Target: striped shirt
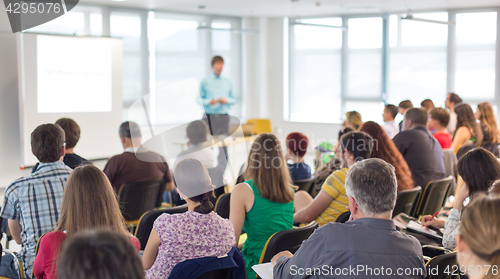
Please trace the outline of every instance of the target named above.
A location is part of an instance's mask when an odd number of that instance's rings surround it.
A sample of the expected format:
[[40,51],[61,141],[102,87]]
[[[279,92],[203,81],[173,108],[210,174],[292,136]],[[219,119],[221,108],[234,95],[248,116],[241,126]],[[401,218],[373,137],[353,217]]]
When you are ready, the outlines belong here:
[[41,163],[35,172],[26,177],[20,178],[11,183],[6,189],[3,205],[1,209],[0,216],[6,219],[19,220],[22,228],[21,234],[22,246],[19,257],[22,262],[25,274],[25,278],[30,278],[34,259],[36,245],[38,240],[43,234],[53,230],[60,216],[60,212],[65,184],[70,173],[71,169],[62,162],[58,161],[49,163]]
[[336,220],[338,216],[347,211],[346,207],[348,206],[348,198],[344,187],[345,181],[346,176],[349,169],[348,168],[344,168],[334,172],[329,176],[327,178],[322,186],[322,190],[329,194],[333,199],[333,200],[323,212],[316,218],[316,222],[321,226],[325,225]]

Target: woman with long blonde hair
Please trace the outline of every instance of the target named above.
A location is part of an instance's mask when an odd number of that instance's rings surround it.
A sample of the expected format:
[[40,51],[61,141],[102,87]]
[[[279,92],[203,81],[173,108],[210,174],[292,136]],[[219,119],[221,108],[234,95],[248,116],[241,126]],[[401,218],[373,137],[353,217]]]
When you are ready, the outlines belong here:
[[125,227],[117,199],[112,186],[107,177],[101,170],[92,165],[86,165],[75,168],[68,177],[65,187],[61,210],[61,216],[54,231],[48,233],[41,239],[38,253],[35,259],[33,268],[35,277],[41,279],[57,278],[56,273],[56,263],[60,248],[65,239],[72,236],[79,231],[93,229],[108,229],[121,234],[129,238],[133,245],[139,250],[139,241],[129,233]]
[[251,267],[258,263],[263,249],[269,237],[275,233],[283,230],[292,229],[293,225],[294,203],[294,194],[288,169],[281,144],[277,137],[273,134],[263,133],[258,136],[252,145],[249,153],[246,170],[243,175],[246,181],[235,186],[231,194],[230,209],[230,219],[234,227],[236,241],[238,241],[243,228],[247,235],[242,251],[245,261],[247,273],[247,278],[255,278],[255,273]]
[[480,121],[483,134],[483,141],[493,143],[500,143],[500,135],[495,115],[494,114],[493,109],[490,103],[484,102],[485,103],[480,103],[477,107],[475,114],[476,119]]
[[498,278],[500,262],[500,220],[497,213],[500,212],[500,197],[496,195],[481,195],[472,201],[464,210],[462,217],[462,222],[459,235],[457,235],[457,259],[460,267],[465,266],[465,273],[471,279],[480,279]]

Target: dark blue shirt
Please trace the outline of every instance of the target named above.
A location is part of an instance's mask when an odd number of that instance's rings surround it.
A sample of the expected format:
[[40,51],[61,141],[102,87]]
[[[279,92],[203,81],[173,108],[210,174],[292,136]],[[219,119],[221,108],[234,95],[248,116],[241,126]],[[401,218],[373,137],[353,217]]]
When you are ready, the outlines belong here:
[[292,180],[295,181],[303,180],[311,178],[311,171],[310,167],[306,164],[302,162],[298,162],[300,163],[288,164],[288,166]]
[[441,146],[437,140],[433,137],[425,126],[418,126],[410,130],[406,130],[399,133],[393,138],[393,142],[406,161],[411,172],[414,183],[419,186],[424,187],[431,181],[444,178],[445,177],[444,156]]

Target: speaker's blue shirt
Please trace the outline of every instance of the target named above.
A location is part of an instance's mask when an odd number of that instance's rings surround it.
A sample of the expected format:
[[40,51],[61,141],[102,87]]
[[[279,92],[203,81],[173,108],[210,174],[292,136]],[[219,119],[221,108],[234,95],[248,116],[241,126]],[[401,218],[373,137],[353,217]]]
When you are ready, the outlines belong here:
[[[200,94],[205,113],[210,114],[226,114],[229,112],[231,105],[236,103],[237,99],[234,95],[232,88],[232,84],[230,80],[224,77],[211,74],[211,75],[202,80],[200,87]],[[227,104],[222,104],[218,103],[214,105],[210,105],[210,100],[215,99],[217,100],[221,98],[227,98]]]

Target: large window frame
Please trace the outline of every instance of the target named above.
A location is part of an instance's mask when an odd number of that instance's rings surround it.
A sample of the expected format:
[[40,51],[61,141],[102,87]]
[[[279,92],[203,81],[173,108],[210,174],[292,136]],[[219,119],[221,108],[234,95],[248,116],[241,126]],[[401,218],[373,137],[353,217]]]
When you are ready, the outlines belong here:
[[[381,93],[380,96],[366,98],[349,96],[347,80],[349,64],[349,55],[348,40],[349,32],[348,28],[343,31],[343,41],[341,50],[341,97],[338,101],[342,103],[341,110],[342,108],[341,116],[345,115],[346,110],[345,106],[346,102],[376,102],[380,101],[381,105],[380,110],[380,114],[382,111],[382,106],[387,103],[387,91],[389,83],[388,76],[389,71],[390,51],[394,51],[402,53],[414,51],[434,51],[438,50],[446,52],[446,92],[442,92],[443,97],[439,99],[445,98],[447,92],[455,92],[456,55],[458,50],[468,49],[479,50],[495,50],[495,73],[494,98],[466,98],[465,101],[473,105],[483,102],[490,102],[496,109],[497,117],[500,116],[500,9],[497,7],[488,7],[484,8],[478,8],[456,9],[423,11],[420,13],[446,12],[450,21],[455,21],[457,14],[466,13],[497,12],[497,34],[495,46],[457,46],[456,41],[456,25],[448,25],[447,46],[412,47],[402,46],[399,41],[398,47],[390,50],[389,45],[390,40],[389,35],[389,16],[396,15],[399,17],[408,12],[375,14],[353,15],[341,16],[343,15],[324,15],[316,17],[307,17],[306,19],[337,17],[343,18],[343,24],[346,28],[348,20],[354,18],[360,18],[381,17],[383,20],[383,31]],[[326,123],[323,121],[302,121],[290,118],[291,112],[289,89],[292,85],[291,77],[294,70],[293,67],[293,26],[291,23],[297,18],[285,18],[283,24],[289,28],[284,28],[284,32],[289,33],[284,35],[285,45],[285,49],[288,57],[284,57],[285,60],[284,65],[290,65],[287,76],[285,77],[284,96],[284,120],[290,122]],[[327,123],[338,124],[342,123],[343,119],[337,121]],[[444,104],[436,103],[435,106],[444,106]],[[420,104],[414,104],[416,107]]]

